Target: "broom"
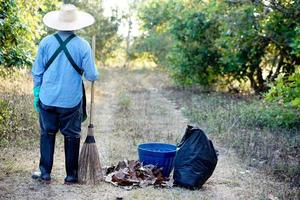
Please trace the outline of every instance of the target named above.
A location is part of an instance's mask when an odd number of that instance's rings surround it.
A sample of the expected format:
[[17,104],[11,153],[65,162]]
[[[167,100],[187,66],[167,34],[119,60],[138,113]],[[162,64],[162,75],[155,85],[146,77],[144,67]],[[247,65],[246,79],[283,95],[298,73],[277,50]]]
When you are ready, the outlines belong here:
[[[87,136],[85,141],[81,149],[80,155],[79,158],[79,162],[78,177],[79,183],[85,184],[86,183],[90,183],[95,184],[99,182],[103,179],[102,170],[100,162],[99,155],[95,141],[94,135],[93,116],[94,93],[94,82],[92,82],[91,85],[91,93],[90,114],[89,123]],[[92,42],[94,58],[95,58],[95,36],[93,36],[93,38]]]

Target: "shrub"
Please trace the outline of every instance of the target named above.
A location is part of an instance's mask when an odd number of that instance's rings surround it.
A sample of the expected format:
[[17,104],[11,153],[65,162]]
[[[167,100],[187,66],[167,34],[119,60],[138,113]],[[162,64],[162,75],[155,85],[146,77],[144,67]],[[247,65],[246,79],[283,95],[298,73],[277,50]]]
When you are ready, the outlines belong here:
[[300,120],[299,116],[295,110],[295,109],[278,105],[279,104],[254,101],[251,104],[243,105],[240,111],[241,121],[244,125],[263,128],[268,128],[272,130],[280,128],[285,128],[289,129],[294,128],[300,128]]
[[289,79],[286,81],[284,77],[279,78],[276,83],[274,87],[271,88],[269,92],[265,95],[265,99],[268,101],[273,102],[277,102],[289,107],[293,107],[297,109],[300,109],[300,73],[295,73],[291,76],[287,78]]

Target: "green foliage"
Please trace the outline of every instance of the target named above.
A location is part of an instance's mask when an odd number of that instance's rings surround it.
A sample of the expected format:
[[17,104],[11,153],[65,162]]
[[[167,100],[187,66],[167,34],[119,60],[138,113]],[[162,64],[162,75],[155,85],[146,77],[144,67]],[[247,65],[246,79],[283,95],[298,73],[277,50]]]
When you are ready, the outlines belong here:
[[119,15],[118,10],[112,10],[112,16],[108,17],[104,16],[103,13],[102,0],[93,0],[88,2],[82,1],[64,1],[68,3],[73,3],[81,9],[93,15],[95,19],[95,23],[91,26],[87,28],[80,30],[79,33],[85,37],[89,41],[91,41],[92,36],[96,34],[96,58],[100,60],[104,64],[110,58],[114,56],[113,52],[120,46],[121,42],[121,37],[117,33],[119,25],[121,20]]
[[167,31],[162,29],[167,28],[168,28],[170,20],[176,15],[173,11],[178,10],[176,11],[181,11],[181,4],[177,3],[173,0],[154,1],[152,0],[153,1],[148,1],[148,3],[140,7],[139,17],[143,23],[142,25],[145,30],[154,30],[154,29],[159,32],[163,32]]
[[[143,3],[139,10],[139,16],[145,34],[140,38],[136,39],[132,49],[132,54],[136,56],[144,51],[152,55],[155,62],[169,68],[171,73],[179,83],[184,84],[212,85],[224,82],[228,84],[239,82],[241,85],[247,83],[257,94],[268,90],[267,83],[274,82],[278,75],[290,76],[300,64],[299,51],[299,19],[300,5],[298,1],[272,1],[267,6],[264,1],[220,1],[216,0],[208,1],[193,0],[189,1],[179,0],[180,1],[168,0],[161,1],[151,0]],[[159,47],[160,42],[168,48]]]
[[291,41],[291,47],[293,48],[293,52],[292,53],[299,57],[300,57],[300,26],[299,26],[295,28],[295,34],[294,38]]
[[21,67],[27,65],[31,65],[32,60],[36,50],[36,45],[40,38],[42,34],[46,34],[44,28],[41,24],[42,14],[46,12],[57,4],[58,0],[44,0],[40,1],[30,0],[12,0],[8,1],[4,0],[0,0],[0,59],[0,67],[3,66],[7,68],[16,67]]
[[220,68],[219,69],[218,59],[219,55],[213,43],[217,33],[213,31],[215,30],[215,24],[214,24],[207,20],[204,14],[200,12],[190,13],[192,14],[187,13],[183,18],[184,19],[177,18],[172,21],[172,25],[170,29],[170,32],[177,41],[174,46],[170,54],[170,63],[173,75],[181,84],[193,84],[210,85],[216,81]]
[[[59,0],[43,0],[39,1],[33,0],[0,0],[0,67],[4,67],[8,68],[15,67],[22,67],[27,65],[31,65],[40,39],[46,35],[55,31],[43,25],[42,18],[47,12],[59,9]],[[102,2],[101,0],[88,1],[88,3],[83,1],[74,0],[72,1],[63,1],[66,3],[74,3],[82,9],[90,13],[95,17],[96,21],[95,25],[89,28],[80,31],[87,39],[91,41],[92,34],[96,34],[97,40],[96,48],[97,50],[96,54],[98,59],[105,63],[107,58],[111,56],[113,51],[118,48],[121,41],[121,39],[117,34],[118,27],[120,19],[116,10],[113,17],[109,18],[103,15]]]
[[284,104],[284,105],[294,107],[300,109],[300,73],[296,73],[289,77],[287,82],[284,77],[279,78],[274,86],[269,91],[265,96],[266,100],[273,102],[278,102]]
[[130,59],[132,60],[136,59],[144,54],[149,58],[154,60],[155,62],[161,66],[167,66],[166,59],[165,59],[168,55],[168,51],[171,49],[172,41],[168,33],[159,33],[155,31],[148,34],[149,35],[144,35],[137,38],[130,48]]
[[18,14],[18,7],[16,1],[11,1],[1,0],[0,3],[0,42],[0,66],[10,67],[15,66],[20,66],[25,65],[30,63],[29,56],[25,49],[19,48],[20,43],[23,43],[22,38],[26,33],[26,27],[22,23]]
[[170,21],[174,15],[173,11],[175,6],[178,5],[175,1],[167,1],[149,1],[149,3],[144,5],[144,4],[139,7],[138,17],[140,18],[142,23],[142,27],[146,30],[141,36],[136,38],[130,48],[130,59],[135,59],[146,54],[149,58],[155,61],[158,65],[166,67],[169,66],[168,56],[173,45],[173,39],[171,34],[169,33]]
[[242,123],[250,127],[254,127],[267,128],[271,130],[281,129],[283,128],[287,129],[291,129],[295,128],[300,129],[300,115],[294,109],[281,106],[277,104],[256,102],[251,103],[251,104],[243,106],[241,110],[240,117]]
[[[261,59],[267,44],[264,38],[259,34],[259,27],[258,20],[254,15],[256,8],[253,4],[246,4],[243,6],[228,6],[224,4],[219,5],[219,9],[223,8],[224,10],[221,17],[218,17],[220,25],[219,27],[220,37],[216,39],[216,44],[221,55],[220,61],[223,67],[222,73],[227,75],[229,83],[234,80],[241,82],[250,79],[251,87],[256,91],[264,89],[264,82],[262,79],[262,70],[260,66]],[[229,13],[225,15],[226,11]]]
[[146,5],[141,7],[139,16],[143,23],[143,28],[148,31],[141,37],[135,40],[132,50],[133,54],[141,54],[143,51],[151,54],[154,61],[158,64],[169,68],[169,70],[177,82],[181,84],[188,85],[197,83],[205,85],[208,85],[215,81],[218,69],[218,54],[213,44],[214,37],[216,37],[217,32],[214,33],[215,25],[207,20],[205,15],[197,9],[199,6],[199,1],[191,1],[187,2],[181,1],[151,1]]

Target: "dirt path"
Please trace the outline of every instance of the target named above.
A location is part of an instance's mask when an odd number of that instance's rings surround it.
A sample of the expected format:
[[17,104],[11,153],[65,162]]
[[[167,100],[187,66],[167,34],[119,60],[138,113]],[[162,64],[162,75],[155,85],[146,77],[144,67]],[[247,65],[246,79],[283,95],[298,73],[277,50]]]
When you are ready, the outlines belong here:
[[[137,144],[144,142],[153,141],[176,143],[181,137],[188,121],[174,103],[165,96],[162,88],[165,84],[161,77],[152,72],[146,70],[130,71],[116,69],[104,70],[102,75],[103,79],[97,83],[96,95],[95,130],[97,143],[103,166],[112,164],[124,159],[137,159]],[[219,147],[218,149],[220,153],[218,165],[213,175],[200,191],[191,191],[179,188],[165,189],[159,189],[150,187],[128,191],[103,183],[95,187],[80,185],[69,186],[63,185],[64,171],[64,157],[62,141],[62,136],[58,133],[53,174],[53,181],[51,185],[42,185],[30,179],[31,171],[37,168],[39,152],[37,148],[25,150],[17,149],[6,149],[2,152],[10,156],[14,156],[14,161],[20,164],[15,173],[0,180],[0,199],[115,199],[120,196],[126,199],[230,199],[277,199],[284,188],[284,184],[274,182],[269,178],[243,165],[233,153]],[[85,138],[87,124],[83,124],[82,138]]]

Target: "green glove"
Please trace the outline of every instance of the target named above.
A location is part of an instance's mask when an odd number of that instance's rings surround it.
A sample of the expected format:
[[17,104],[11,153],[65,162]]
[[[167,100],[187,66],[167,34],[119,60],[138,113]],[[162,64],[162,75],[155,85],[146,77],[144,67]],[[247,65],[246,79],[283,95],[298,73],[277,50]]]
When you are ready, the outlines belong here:
[[33,88],[34,100],[34,107],[37,113],[38,112],[39,114],[40,111],[38,103],[39,105],[39,99],[40,87],[35,87]]

